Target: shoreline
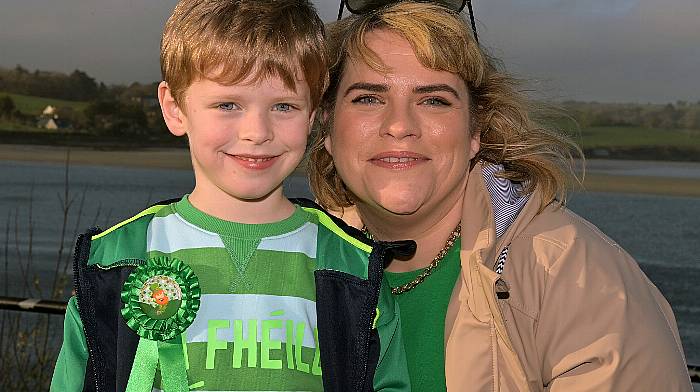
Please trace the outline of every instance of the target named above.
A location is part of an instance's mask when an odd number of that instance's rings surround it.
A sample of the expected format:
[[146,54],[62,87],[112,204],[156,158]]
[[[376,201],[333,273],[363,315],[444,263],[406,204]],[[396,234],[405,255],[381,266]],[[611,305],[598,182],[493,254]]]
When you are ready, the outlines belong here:
[[[123,149],[99,149],[82,147],[0,144],[0,161],[35,162],[64,165],[69,152],[71,165],[116,166],[159,169],[192,170],[189,152],[186,148],[136,148],[127,150]],[[700,197],[700,178],[679,178],[653,175],[621,174],[616,170],[609,172],[595,168],[615,161],[589,159],[587,172],[584,178],[583,186],[576,187],[575,192],[603,192],[645,194],[672,196]],[[297,169],[294,175],[304,175],[304,170]],[[619,161],[621,165],[629,165],[629,161]],[[641,162],[646,165],[650,163]]]
[[11,161],[65,164],[69,154],[69,161],[71,165],[117,166],[165,169],[191,170],[191,162],[188,148],[133,148],[128,150],[111,148],[99,149],[87,147],[76,147],[33,145],[0,144],[0,161]]

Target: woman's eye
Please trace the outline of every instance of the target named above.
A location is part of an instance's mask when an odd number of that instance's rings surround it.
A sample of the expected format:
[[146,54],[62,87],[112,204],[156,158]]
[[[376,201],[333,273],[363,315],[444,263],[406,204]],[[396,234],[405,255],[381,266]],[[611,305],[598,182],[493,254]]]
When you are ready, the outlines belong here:
[[436,97],[432,97],[424,100],[422,103],[423,104],[431,106],[449,106],[451,105],[447,100],[440,98]]
[[235,103],[229,102],[224,102],[226,103],[222,103],[218,104],[218,108],[225,111],[231,111],[237,109],[238,107]]
[[368,95],[362,95],[364,96],[359,96],[353,99],[352,102],[353,103],[361,104],[366,105],[373,105],[380,104],[381,102],[377,97]]
[[278,103],[273,106],[273,110],[283,112],[288,112],[292,110],[293,110],[293,106],[291,104],[285,103]]

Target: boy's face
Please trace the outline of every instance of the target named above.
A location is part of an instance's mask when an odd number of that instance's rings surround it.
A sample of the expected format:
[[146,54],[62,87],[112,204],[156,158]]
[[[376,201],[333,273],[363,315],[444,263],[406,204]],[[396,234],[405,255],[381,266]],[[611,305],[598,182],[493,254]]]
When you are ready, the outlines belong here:
[[164,81],[158,89],[166,122],[171,132],[177,136],[188,135],[196,183],[193,194],[220,203],[233,198],[244,201],[267,200],[270,196],[282,197],[281,183],[297,166],[303,157],[313,118],[308,85],[304,80],[297,81],[296,92],[288,89],[279,77],[271,77],[256,83],[245,82],[234,85],[223,85],[207,79],[195,81],[185,92],[183,105],[179,106],[172,101],[167,85]]

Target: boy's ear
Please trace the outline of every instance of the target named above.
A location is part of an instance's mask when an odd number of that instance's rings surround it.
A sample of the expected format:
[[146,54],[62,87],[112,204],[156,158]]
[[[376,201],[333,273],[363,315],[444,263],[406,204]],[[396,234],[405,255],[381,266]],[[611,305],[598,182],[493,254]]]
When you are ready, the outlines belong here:
[[173,97],[170,89],[168,85],[164,80],[158,85],[158,97],[163,117],[166,124],[171,133],[176,136],[182,136],[186,134],[187,128],[186,117]]

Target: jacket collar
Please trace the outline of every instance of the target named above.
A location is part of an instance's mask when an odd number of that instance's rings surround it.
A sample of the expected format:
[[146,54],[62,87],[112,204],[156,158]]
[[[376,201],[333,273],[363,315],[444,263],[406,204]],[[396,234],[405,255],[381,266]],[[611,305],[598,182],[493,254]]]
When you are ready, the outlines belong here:
[[531,195],[520,195],[521,186],[506,179],[496,177],[495,173],[502,170],[503,166],[486,164],[480,161],[470,171],[465,192],[462,216],[463,225],[462,230],[461,251],[480,252],[484,261],[495,260],[498,251],[511,241],[513,237],[520,233],[539,211],[540,194],[537,190]]

